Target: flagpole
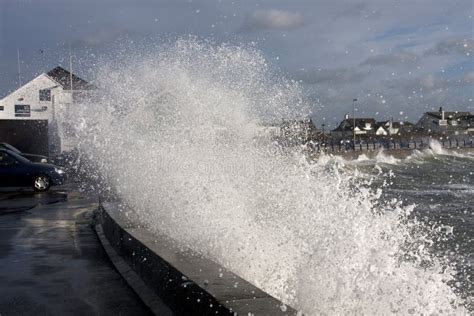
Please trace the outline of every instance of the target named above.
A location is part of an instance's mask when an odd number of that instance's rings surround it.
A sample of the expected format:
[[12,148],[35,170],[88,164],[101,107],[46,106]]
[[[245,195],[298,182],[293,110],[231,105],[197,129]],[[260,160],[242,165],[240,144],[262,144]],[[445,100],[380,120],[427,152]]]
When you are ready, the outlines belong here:
[[357,100],[357,98],[354,98],[352,104],[353,102],[353,148],[355,151],[355,143],[356,139],[355,128],[355,103]]
[[18,47],[17,50],[17,58],[18,74],[18,84],[20,88],[22,86],[21,77],[20,59],[20,51]]
[[71,46],[69,43],[69,63],[70,81],[71,99],[71,104],[73,101],[72,102],[73,93],[73,85],[72,62],[72,55]]

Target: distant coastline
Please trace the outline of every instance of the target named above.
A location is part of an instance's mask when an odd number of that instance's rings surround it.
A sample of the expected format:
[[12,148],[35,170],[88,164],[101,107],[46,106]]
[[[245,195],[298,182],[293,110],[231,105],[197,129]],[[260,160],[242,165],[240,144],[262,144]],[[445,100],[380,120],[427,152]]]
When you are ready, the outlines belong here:
[[416,152],[425,152],[430,151],[434,154],[461,154],[470,152],[474,152],[474,140],[469,138],[469,141],[461,142],[448,142],[442,143],[436,140],[431,140],[433,141],[423,143],[423,146],[418,145],[416,148],[412,145],[411,147],[393,147],[387,148],[382,146],[375,148],[366,149],[367,147],[358,148],[358,144],[356,144],[356,150],[352,147],[339,149],[328,147],[321,148],[320,150],[312,150],[310,155],[317,157],[324,155],[328,155],[341,156],[347,159],[357,159],[363,155],[369,159],[375,158],[379,155],[386,155],[398,159],[404,159]]
[[[364,151],[350,151],[328,152],[321,152],[317,153],[317,156],[320,156],[321,154],[325,154],[344,157],[346,159],[357,159],[363,155],[370,159],[375,159],[378,155],[383,154],[390,156],[397,159],[404,159],[410,156],[417,151],[422,152],[430,148],[426,148],[424,149],[383,149]],[[467,147],[465,148],[446,148],[446,154],[461,154],[469,152],[474,152],[474,148]],[[436,150],[432,152],[437,153]]]

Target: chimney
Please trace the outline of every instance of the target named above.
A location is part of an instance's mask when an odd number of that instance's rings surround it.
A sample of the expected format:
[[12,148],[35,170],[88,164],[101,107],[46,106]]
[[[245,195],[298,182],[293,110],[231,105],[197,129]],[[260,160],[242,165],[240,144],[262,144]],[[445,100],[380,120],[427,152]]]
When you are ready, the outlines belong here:
[[440,107],[439,111],[441,115],[441,119],[439,121],[439,125],[442,126],[447,126],[447,121],[445,119],[445,113],[442,107]]

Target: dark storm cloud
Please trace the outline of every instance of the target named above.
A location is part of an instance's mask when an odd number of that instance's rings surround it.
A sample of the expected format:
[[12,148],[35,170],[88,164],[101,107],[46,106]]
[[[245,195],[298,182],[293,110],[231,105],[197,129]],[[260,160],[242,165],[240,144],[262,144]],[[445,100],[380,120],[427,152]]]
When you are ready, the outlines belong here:
[[342,7],[340,11],[338,12],[337,17],[340,18],[362,18],[366,19],[368,18],[373,19],[377,19],[381,17],[381,11],[372,9],[370,3],[364,2],[355,2],[353,3],[346,3],[346,6]]
[[429,93],[434,91],[438,91],[445,90],[451,88],[458,87],[462,87],[470,83],[470,76],[471,75],[467,74],[452,78],[444,78],[435,74],[430,74],[425,76],[411,79],[399,80],[395,82],[387,82],[385,87],[392,90],[396,90],[405,95],[412,95],[416,93]]
[[396,53],[383,55],[371,56],[366,59],[361,65],[364,66],[392,66],[409,65],[409,66],[414,64],[419,60],[419,56],[416,54],[408,52],[398,52]]
[[120,31],[116,30],[112,31],[105,29],[99,29],[94,32],[90,32],[84,33],[81,37],[74,41],[72,43],[73,48],[84,47],[89,47],[87,48],[94,47],[103,46],[107,44],[115,41],[131,33],[124,30]]
[[469,56],[472,56],[474,51],[474,40],[466,38],[461,38],[454,37],[448,38],[442,40],[434,47],[426,51],[425,55],[429,56],[430,55],[444,55],[457,54]]
[[340,68],[338,69],[318,69],[302,70],[294,74],[294,79],[302,82],[306,84],[350,84],[355,82],[359,82],[363,81],[365,77],[367,77],[368,73],[354,68]]

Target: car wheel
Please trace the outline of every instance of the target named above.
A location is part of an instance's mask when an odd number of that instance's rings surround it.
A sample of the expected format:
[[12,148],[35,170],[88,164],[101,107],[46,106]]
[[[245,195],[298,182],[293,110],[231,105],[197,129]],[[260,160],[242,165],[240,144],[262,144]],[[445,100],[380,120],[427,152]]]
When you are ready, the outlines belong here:
[[35,191],[39,191],[40,192],[45,191],[49,189],[51,184],[50,182],[50,178],[48,176],[44,175],[38,175],[34,177],[33,185],[32,186]]

